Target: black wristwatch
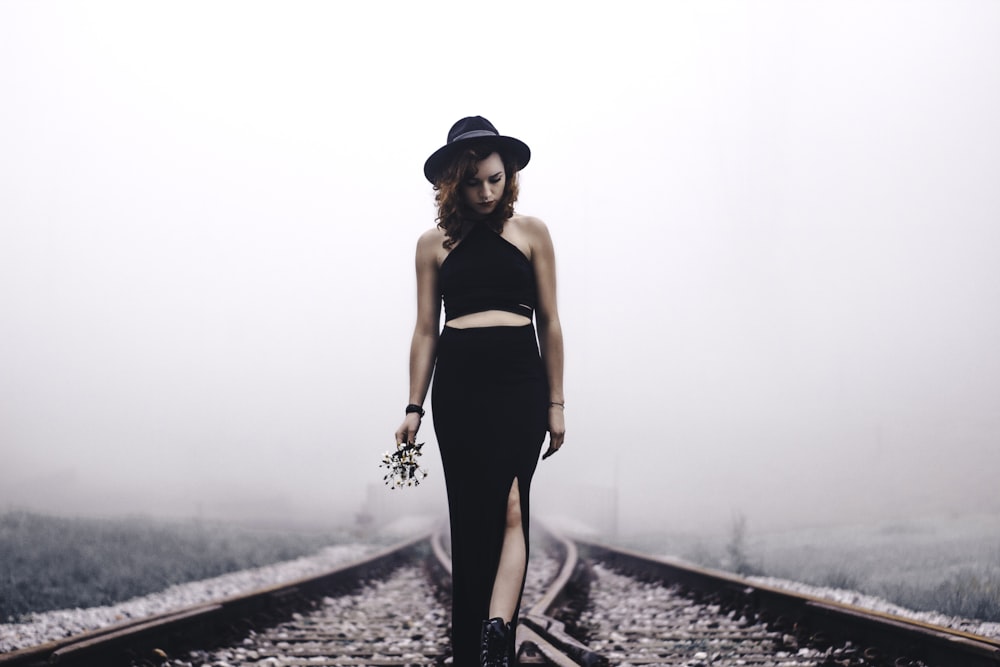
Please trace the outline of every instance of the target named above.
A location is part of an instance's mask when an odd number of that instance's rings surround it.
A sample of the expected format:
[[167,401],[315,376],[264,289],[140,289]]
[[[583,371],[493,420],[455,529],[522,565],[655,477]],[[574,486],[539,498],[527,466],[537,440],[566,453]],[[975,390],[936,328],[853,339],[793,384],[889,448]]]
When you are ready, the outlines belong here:
[[423,408],[419,405],[415,404],[410,404],[406,406],[405,413],[407,414],[414,413],[418,413],[422,419],[425,413]]

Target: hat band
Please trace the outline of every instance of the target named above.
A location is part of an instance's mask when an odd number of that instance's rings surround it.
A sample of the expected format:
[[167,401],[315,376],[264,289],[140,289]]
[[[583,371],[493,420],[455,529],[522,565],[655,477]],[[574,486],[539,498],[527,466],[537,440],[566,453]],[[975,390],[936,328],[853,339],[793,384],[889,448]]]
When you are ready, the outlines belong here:
[[492,132],[488,130],[473,130],[460,134],[449,141],[449,144],[462,140],[481,137],[495,137],[499,136],[496,132]]

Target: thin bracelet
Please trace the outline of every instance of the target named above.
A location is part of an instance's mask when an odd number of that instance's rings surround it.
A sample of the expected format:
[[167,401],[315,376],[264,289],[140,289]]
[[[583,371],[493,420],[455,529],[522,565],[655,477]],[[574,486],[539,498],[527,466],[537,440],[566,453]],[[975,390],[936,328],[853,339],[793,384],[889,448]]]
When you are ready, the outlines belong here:
[[550,407],[554,406],[558,406],[563,409],[565,409],[565,403],[551,401],[549,405],[550,405]]

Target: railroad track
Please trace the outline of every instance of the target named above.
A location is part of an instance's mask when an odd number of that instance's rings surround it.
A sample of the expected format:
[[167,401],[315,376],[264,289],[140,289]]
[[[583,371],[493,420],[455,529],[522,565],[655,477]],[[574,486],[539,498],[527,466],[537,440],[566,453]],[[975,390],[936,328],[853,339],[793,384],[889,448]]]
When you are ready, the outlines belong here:
[[[757,585],[733,576],[592,543],[574,543],[550,534],[533,551],[517,639],[520,664],[602,667],[606,665],[727,665],[847,667],[1000,667],[1000,642]],[[117,626],[0,656],[0,667],[33,667],[52,664],[145,667],[327,666],[368,665],[380,667],[447,664],[450,562],[440,534],[419,537],[323,575]]]

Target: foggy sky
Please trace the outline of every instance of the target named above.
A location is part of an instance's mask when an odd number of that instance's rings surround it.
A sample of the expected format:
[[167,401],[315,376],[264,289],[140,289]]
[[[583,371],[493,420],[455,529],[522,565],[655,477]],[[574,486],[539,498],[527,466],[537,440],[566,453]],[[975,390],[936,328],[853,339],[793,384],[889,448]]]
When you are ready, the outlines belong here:
[[994,480],[1000,452],[1000,4],[985,2],[679,2],[546,10],[532,3],[388,3],[342,9],[335,3],[24,3],[0,4],[0,399],[0,506],[66,513],[349,518],[367,503],[445,508],[431,419],[422,426],[431,477],[425,487],[386,499],[377,466],[407,403],[407,354],[415,313],[414,249],[417,236],[434,223],[433,197],[420,168],[458,117],[480,113],[533,148],[517,209],[546,220],[556,244],[560,307],[566,341],[567,445],[535,475],[536,510],[604,521],[616,507],[622,527],[711,528],[742,512],[758,525],[817,523],[947,512],[1000,511]]

